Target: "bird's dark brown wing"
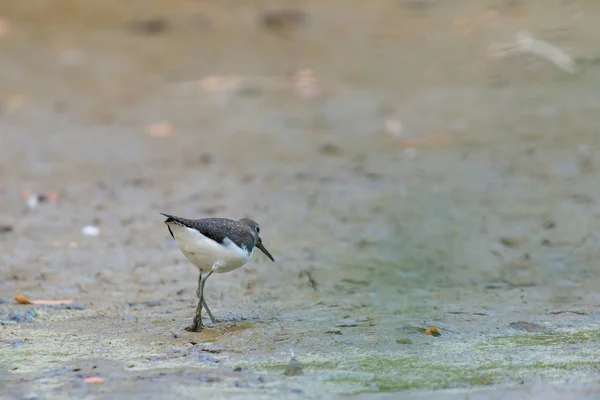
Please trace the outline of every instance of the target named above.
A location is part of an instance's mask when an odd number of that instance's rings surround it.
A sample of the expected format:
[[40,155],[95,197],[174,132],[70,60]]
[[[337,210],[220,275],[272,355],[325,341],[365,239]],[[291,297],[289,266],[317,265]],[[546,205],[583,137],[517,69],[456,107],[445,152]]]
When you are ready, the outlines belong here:
[[[178,225],[196,230],[206,237],[220,244],[224,244],[225,238],[229,238],[233,242],[239,247],[245,247],[248,251],[252,250],[255,244],[255,239],[248,227],[236,221],[224,218],[209,218],[192,220],[162,213],[166,218],[165,223],[174,223]],[[170,234],[174,237],[173,233],[169,227]]]

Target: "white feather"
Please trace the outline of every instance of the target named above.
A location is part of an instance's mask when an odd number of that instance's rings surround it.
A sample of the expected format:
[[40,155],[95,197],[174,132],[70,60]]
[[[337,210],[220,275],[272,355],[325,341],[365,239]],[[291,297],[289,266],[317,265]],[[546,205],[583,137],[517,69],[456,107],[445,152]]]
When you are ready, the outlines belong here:
[[203,271],[212,271],[222,273],[229,272],[242,266],[250,260],[254,252],[254,246],[250,252],[244,247],[241,248],[228,238],[225,238],[224,244],[220,244],[213,240],[203,235],[197,230],[189,228],[173,223],[168,223],[175,238],[178,246],[187,259]]

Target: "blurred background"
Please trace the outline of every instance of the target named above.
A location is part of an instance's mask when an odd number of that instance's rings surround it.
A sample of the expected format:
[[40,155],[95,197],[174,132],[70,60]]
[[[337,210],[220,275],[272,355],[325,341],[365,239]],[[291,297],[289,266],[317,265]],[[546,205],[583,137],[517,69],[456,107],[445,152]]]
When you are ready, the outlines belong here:
[[[258,254],[245,268],[213,279],[206,292],[214,314],[227,321],[215,342],[243,349],[249,363],[269,356],[287,358],[289,349],[334,358],[345,348],[397,353],[399,335],[419,344],[424,336],[405,327],[435,325],[451,333],[546,332],[563,326],[582,327],[597,323],[599,232],[597,155],[600,70],[600,3],[589,0],[328,0],[173,0],[169,1],[59,0],[11,1],[0,1],[0,285],[7,346],[27,335],[38,356],[14,349],[5,362],[30,365],[23,374],[47,370],[51,364],[91,358],[104,348],[110,359],[126,363],[150,352],[165,354],[174,344],[163,336],[186,325],[194,312],[196,272],[176,249],[158,211],[191,218],[251,216],[261,224],[263,241],[276,260],[275,264]],[[404,386],[384,382],[340,381],[340,393],[366,387],[378,391],[449,387],[447,375],[439,382],[426,371]],[[22,293],[33,299],[72,300],[83,309],[48,308],[25,316],[11,298]],[[71,332],[79,335],[83,348],[65,353],[51,347],[41,332],[63,343]],[[244,340],[227,331],[245,320],[253,321]],[[509,372],[499,372],[484,381],[466,384],[495,384]],[[447,348],[449,365],[463,353]],[[386,373],[407,367],[386,364]],[[107,349],[126,334],[122,347]],[[120,371],[120,362],[105,369]]]

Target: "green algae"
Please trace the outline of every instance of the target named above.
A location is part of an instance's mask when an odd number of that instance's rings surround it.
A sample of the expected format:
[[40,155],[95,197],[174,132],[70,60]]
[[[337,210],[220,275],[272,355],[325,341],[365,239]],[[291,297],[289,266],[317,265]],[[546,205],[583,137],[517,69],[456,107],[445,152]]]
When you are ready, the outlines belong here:
[[592,371],[600,371],[600,363],[591,361],[587,362],[576,361],[578,362],[551,364],[538,362],[533,364],[516,366],[510,363],[495,363],[474,367],[466,366],[462,367],[425,364],[410,364],[411,368],[397,370],[393,373],[383,374],[352,374],[332,376],[327,382],[346,386],[349,394],[397,392],[413,390],[436,390],[463,387],[469,388],[490,386],[504,382],[522,382],[523,377],[537,375],[549,377],[559,376],[569,371],[586,369]]
[[412,390],[439,389],[445,389],[455,387],[466,387],[489,386],[497,382],[493,377],[480,374],[454,375],[453,371],[449,371],[444,375],[422,378],[412,376],[407,378],[400,375],[394,376],[347,376],[333,377],[327,381],[332,383],[351,387],[346,394],[376,393],[399,392]]
[[[483,387],[508,382],[522,382],[526,377],[541,376],[552,378],[564,375],[565,372],[584,371],[595,373],[600,370],[600,363],[595,361],[549,362],[538,362],[526,364],[498,361],[486,364],[466,364],[462,365],[437,363],[432,363],[420,357],[394,358],[388,355],[382,356],[372,355],[368,357],[348,358],[335,361],[311,360],[302,362],[302,367],[306,374],[319,374],[325,377],[324,382],[333,385],[347,394],[398,392],[416,390],[438,390],[442,389]],[[272,373],[284,371],[288,363],[275,361],[246,365],[251,369],[261,369]],[[473,353],[478,351],[473,348]]]
[[553,346],[575,345],[579,344],[600,342],[600,331],[592,330],[585,330],[581,331],[568,333],[541,333],[506,336],[497,337],[484,344],[477,345],[476,348],[481,349],[486,349],[494,347],[527,347],[544,346],[548,347]]

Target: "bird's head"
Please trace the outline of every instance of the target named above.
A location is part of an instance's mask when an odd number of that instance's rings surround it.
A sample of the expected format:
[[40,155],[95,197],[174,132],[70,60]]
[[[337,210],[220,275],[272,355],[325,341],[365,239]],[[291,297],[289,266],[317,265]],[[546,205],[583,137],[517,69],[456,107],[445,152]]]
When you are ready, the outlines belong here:
[[274,261],[274,258],[264,246],[260,237],[260,228],[259,224],[255,221],[247,218],[243,218],[237,221],[249,227],[252,234],[255,240],[255,246],[261,250],[271,261]]

